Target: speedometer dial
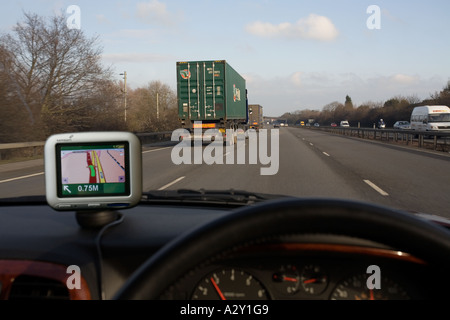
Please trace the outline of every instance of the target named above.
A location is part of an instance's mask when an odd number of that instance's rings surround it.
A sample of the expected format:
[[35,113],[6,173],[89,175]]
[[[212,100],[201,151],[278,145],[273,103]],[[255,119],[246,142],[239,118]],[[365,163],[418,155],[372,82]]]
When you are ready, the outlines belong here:
[[410,298],[404,289],[396,282],[386,277],[381,277],[381,284],[380,289],[369,289],[367,285],[367,275],[363,274],[359,274],[342,281],[337,286],[332,293],[331,298],[333,300],[405,300]]
[[205,276],[198,284],[192,295],[192,299],[205,300],[265,300],[270,298],[265,288],[258,279],[254,278],[250,273],[237,268],[226,268],[224,269],[220,269]]

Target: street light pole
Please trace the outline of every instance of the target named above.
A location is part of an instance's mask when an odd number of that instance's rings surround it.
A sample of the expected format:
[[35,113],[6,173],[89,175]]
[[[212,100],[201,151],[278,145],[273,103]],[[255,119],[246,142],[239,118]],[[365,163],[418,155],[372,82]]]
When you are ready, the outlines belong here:
[[159,94],[157,91],[156,95],[156,99],[157,113],[157,119],[159,119]]
[[126,123],[127,119],[127,88],[126,84],[127,80],[127,73],[125,70],[124,73],[119,74],[124,76],[124,87],[123,91],[124,95],[124,107],[125,111],[124,118]]

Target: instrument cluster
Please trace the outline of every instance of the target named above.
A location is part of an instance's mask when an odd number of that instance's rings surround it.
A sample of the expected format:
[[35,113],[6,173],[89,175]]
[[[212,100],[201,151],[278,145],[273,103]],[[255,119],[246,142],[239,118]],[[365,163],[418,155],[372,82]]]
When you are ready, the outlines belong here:
[[370,248],[359,248],[329,245],[325,251],[322,246],[311,247],[306,250],[290,250],[286,252],[275,253],[274,248],[267,250],[261,250],[257,253],[245,254],[195,269],[169,289],[162,298],[173,299],[206,300],[401,300],[426,298],[422,293],[430,291],[426,283],[422,280],[427,271],[426,263],[403,252]]

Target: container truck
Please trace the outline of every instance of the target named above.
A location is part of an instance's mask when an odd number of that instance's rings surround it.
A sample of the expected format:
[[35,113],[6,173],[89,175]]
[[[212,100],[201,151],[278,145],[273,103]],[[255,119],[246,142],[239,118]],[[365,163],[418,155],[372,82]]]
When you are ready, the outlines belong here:
[[254,129],[258,131],[258,130],[262,128],[263,124],[263,108],[261,105],[257,104],[250,104],[248,107],[249,119],[248,124],[250,129]]
[[241,129],[246,130],[248,121],[248,108],[246,84],[245,79],[238,73],[224,60],[213,60],[209,61],[197,61],[177,62],[177,86],[178,116],[183,128],[188,130],[191,134],[191,138],[198,138],[193,136],[194,132],[198,132],[200,128],[203,136],[208,129],[217,129],[222,135],[227,144],[233,144],[236,140],[236,130]]

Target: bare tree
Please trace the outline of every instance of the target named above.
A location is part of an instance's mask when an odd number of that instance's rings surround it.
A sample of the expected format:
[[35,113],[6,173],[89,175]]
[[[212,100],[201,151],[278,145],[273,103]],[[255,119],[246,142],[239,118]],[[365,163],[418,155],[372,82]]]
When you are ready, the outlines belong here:
[[46,125],[48,134],[56,130],[55,125],[70,113],[71,121],[77,121],[77,116],[81,122],[88,106],[76,102],[81,99],[85,99],[90,93],[96,82],[100,79],[105,79],[110,76],[110,72],[102,67],[100,60],[102,50],[97,44],[99,38],[95,37],[90,39],[85,36],[82,30],[67,28],[64,16],[56,16],[46,20],[38,15],[25,13],[24,21],[16,24],[12,33],[0,38],[0,45],[6,47],[15,54],[13,58],[4,59],[1,64],[8,67],[7,72],[9,76],[16,85],[16,94],[21,97],[29,116],[31,126],[41,118]]
[[23,117],[19,116],[30,109],[28,108],[22,108],[23,104],[18,101],[18,97],[15,94],[15,83],[10,79],[8,71],[10,67],[10,61],[12,54],[4,47],[0,45],[0,143],[13,142],[20,141],[20,136],[24,134],[22,127],[27,127],[31,124],[29,121],[23,121]]
[[130,92],[130,122],[129,126],[133,131],[144,132],[150,132],[171,130],[175,129],[179,125],[177,115],[176,95],[169,86],[158,81],[151,81],[147,87],[135,89],[136,90]]

